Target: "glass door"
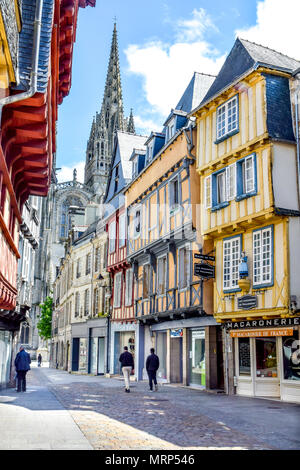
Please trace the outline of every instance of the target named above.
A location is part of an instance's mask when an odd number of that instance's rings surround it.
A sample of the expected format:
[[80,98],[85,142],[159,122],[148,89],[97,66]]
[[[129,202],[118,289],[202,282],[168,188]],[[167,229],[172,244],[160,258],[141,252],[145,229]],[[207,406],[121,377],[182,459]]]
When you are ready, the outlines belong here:
[[280,397],[280,380],[278,370],[278,355],[277,338],[271,337],[253,338],[255,355],[254,360],[255,386],[255,396],[276,397]]
[[105,338],[103,337],[99,337],[98,340],[98,369],[97,373],[102,375],[103,374],[105,373],[105,368],[104,370],[105,364]]
[[189,384],[199,386],[204,388],[206,384],[205,351],[205,330],[203,329],[201,330],[190,330],[189,339]]

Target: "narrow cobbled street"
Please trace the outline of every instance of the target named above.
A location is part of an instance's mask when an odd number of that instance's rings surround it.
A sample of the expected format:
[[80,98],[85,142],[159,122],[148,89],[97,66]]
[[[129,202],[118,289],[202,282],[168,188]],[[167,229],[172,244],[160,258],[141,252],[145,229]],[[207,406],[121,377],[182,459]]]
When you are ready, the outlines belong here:
[[148,393],[146,382],[132,383],[131,394],[125,394],[122,381],[118,379],[70,374],[66,372],[45,367],[38,368],[34,365],[28,375],[27,393],[17,393],[13,388],[0,391],[0,430],[1,436],[0,449],[29,449],[126,450],[231,449],[267,450],[272,449],[298,449],[300,444],[300,406],[276,401],[218,395],[185,388],[160,385],[158,393]]

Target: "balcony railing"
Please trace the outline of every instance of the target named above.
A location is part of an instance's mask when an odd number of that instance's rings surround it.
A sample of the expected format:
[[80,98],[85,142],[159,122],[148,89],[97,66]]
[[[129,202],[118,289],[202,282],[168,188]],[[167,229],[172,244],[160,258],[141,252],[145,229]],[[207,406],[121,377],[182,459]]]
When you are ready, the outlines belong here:
[[139,317],[147,315],[155,315],[168,312],[171,313],[179,313],[185,309],[193,307],[202,307],[202,281],[197,281],[192,283],[185,289],[173,288],[167,289],[165,293],[161,295],[153,292],[147,299],[140,298],[135,301],[135,316]]

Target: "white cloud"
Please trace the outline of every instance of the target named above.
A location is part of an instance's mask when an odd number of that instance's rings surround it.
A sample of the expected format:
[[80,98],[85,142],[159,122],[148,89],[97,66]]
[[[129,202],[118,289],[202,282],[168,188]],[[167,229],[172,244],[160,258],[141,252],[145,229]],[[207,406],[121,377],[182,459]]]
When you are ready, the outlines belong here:
[[204,42],[195,42],[190,44],[186,43],[176,43],[171,46],[166,46],[161,43],[154,43],[141,47],[134,45],[129,46],[126,52],[130,70],[132,72],[141,75],[144,80],[144,89],[147,101],[159,112],[164,115],[167,115],[172,107],[175,107],[180,98],[193,75],[195,71],[203,73],[213,74],[217,74],[223,62],[224,57],[219,57],[213,58],[209,57],[210,47]]
[[192,13],[192,19],[179,19],[175,27],[177,30],[177,40],[181,42],[189,42],[199,40],[203,40],[204,34],[208,29],[218,31],[217,27],[213,23],[211,19],[203,8],[198,8],[200,10],[194,9]]
[[159,118],[155,121],[147,118],[145,119],[137,114],[135,117],[134,115],[134,120],[135,124],[136,132],[142,135],[149,136],[152,130],[153,131],[160,132],[162,129],[162,124],[160,119]]
[[60,170],[57,173],[58,182],[65,182],[73,180],[73,172],[75,168],[77,171],[77,181],[81,182],[82,184],[84,181],[84,171],[85,161],[81,161],[77,163],[69,166],[62,166]]
[[300,11],[300,0],[264,0],[257,3],[257,16],[256,25],[246,28],[241,29],[236,31],[237,36],[268,47],[283,53],[295,59],[300,59],[300,54],[298,34]]

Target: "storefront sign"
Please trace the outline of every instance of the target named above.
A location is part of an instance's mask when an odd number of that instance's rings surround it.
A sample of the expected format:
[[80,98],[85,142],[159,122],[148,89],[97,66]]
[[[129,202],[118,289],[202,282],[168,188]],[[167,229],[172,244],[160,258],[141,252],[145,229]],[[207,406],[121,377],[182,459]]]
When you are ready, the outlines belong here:
[[194,264],[194,275],[197,276],[207,279],[214,278],[215,276],[215,267],[209,264],[205,263],[202,263],[198,264]]
[[283,327],[300,326],[300,317],[295,317],[293,318],[285,318],[261,319],[245,321],[233,322],[225,322],[225,329],[234,329],[253,328],[276,327]]
[[174,329],[170,331],[170,336],[173,337],[182,337],[183,335],[183,329]]
[[282,328],[278,329],[270,329],[254,330],[256,329],[250,330],[242,330],[230,331],[230,336],[234,338],[236,337],[240,338],[245,337],[267,337],[288,336],[293,336],[293,328]]
[[199,253],[195,253],[194,256],[197,259],[208,261],[215,261],[215,257],[214,256],[204,255]]
[[258,300],[257,296],[246,295],[237,299],[238,309],[249,310],[257,307],[258,305]]

